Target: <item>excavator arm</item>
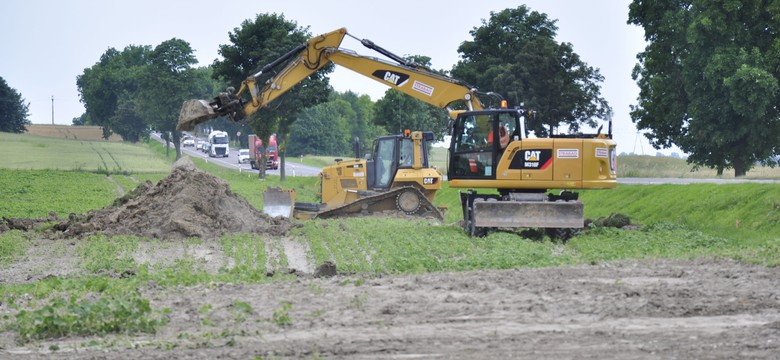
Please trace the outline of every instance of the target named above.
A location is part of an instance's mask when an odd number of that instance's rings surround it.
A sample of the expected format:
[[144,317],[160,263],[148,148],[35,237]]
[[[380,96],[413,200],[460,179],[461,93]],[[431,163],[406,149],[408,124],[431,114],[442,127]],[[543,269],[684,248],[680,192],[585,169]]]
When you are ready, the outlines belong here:
[[[363,45],[391,59],[396,63],[373,57],[364,56],[339,47],[345,36],[350,35],[344,27],[331,32],[314,37],[261,69],[258,73],[252,75],[242,82],[238,92],[221,93],[211,101],[201,100],[188,100],[183,103],[177,128],[181,131],[192,130],[198,124],[220,116],[229,116],[233,121],[238,121],[264,107],[312,74],[330,63],[336,64],[375,80],[385,85],[439,108],[446,108],[455,101],[462,100],[470,110],[480,110],[484,108],[480,102],[475,89],[463,82],[437,73],[408,61],[378,46],[369,40],[358,39]],[[263,84],[258,83],[256,79],[284,63],[287,65]],[[455,117],[456,111],[452,111],[451,116]]]

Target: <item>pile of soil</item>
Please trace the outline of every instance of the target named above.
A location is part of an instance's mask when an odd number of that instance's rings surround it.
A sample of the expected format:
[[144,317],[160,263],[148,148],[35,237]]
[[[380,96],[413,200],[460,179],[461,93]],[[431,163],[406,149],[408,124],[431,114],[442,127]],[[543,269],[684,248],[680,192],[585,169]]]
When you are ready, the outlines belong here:
[[53,226],[64,237],[81,237],[95,233],[100,233],[111,236],[116,235],[130,235],[149,238],[166,239],[180,239],[192,237],[208,239],[218,238],[224,234],[243,233],[258,233],[280,236],[285,234],[294,225],[290,220],[283,218],[272,218],[262,213],[231,191],[227,183],[223,180],[197,169],[188,157],[184,157],[175,163],[169,176],[155,184],[147,181],[125,196],[116,200],[111,206],[82,215],[71,215],[69,219]]

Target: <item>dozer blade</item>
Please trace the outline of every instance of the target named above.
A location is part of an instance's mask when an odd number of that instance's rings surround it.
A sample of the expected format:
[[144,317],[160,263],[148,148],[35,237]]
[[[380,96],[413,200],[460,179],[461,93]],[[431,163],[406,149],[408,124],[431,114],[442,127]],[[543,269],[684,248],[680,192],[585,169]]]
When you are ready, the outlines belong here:
[[177,126],[177,131],[190,131],[194,130],[196,125],[209,120],[218,116],[207,100],[185,100],[182,106]]
[[296,197],[295,190],[284,190],[278,187],[268,187],[263,193],[263,213],[273,217],[281,216],[287,218],[291,218],[293,215],[293,211]]
[[580,228],[584,227],[583,208],[583,203],[574,201],[562,202],[540,201],[484,201],[474,200],[474,226],[481,227],[509,228],[516,227],[541,228]]

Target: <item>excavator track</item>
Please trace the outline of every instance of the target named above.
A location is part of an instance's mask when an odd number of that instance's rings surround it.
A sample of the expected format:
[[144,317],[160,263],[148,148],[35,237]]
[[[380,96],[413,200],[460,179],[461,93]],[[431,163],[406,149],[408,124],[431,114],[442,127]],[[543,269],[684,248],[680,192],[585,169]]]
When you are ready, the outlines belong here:
[[330,218],[352,216],[395,216],[399,217],[410,216],[425,218],[432,218],[443,222],[443,215],[417,188],[410,186],[393,189],[387,192],[377,193],[367,193],[367,196],[351,203],[317,213],[316,218]]

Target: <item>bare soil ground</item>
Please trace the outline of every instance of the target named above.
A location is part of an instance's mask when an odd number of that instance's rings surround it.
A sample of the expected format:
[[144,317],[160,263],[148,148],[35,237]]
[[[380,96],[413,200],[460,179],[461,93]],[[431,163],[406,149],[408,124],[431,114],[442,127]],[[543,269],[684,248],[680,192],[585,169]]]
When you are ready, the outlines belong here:
[[[21,346],[15,344],[15,334],[7,332],[0,336],[0,358],[126,359],[279,358],[382,358],[397,359],[420,358],[617,358],[621,359],[690,358],[732,359],[737,358],[777,358],[780,350],[780,271],[725,261],[642,261],[556,268],[461,272],[379,277],[339,276],[328,278],[303,277],[298,280],[257,285],[215,284],[161,289],[151,282],[141,291],[155,309],[170,308],[169,322],[155,335],[62,338]],[[289,325],[281,324],[278,314],[289,316]],[[0,313],[9,314],[9,309],[0,306]]]
[[[60,338],[19,345],[13,331],[0,332],[0,358],[29,359],[149,359],[346,358],[350,359],[469,358],[617,358],[621,359],[692,358],[777,358],[780,353],[780,269],[751,266],[721,259],[634,261],[564,267],[383,276],[354,275],[315,277],[317,266],[309,261],[309,248],[284,236],[289,225],[250,211],[249,218],[234,222],[217,222],[223,211],[246,211],[243,204],[226,187],[186,164],[178,164],[169,178],[139,190],[110,207],[64,221],[55,233],[34,240],[26,255],[0,267],[0,281],[5,284],[33,282],[45,277],[81,276],[76,251],[81,237],[89,233],[130,234],[148,237],[132,255],[137,263],[155,264],[186,257],[197,260],[208,272],[230,265],[214,239],[224,232],[255,232],[267,239],[266,251],[272,258],[285,256],[289,269],[300,275],[297,280],[257,284],[211,284],[191,286],[163,287],[151,282],[138,289],[154,309],[169,308],[168,323],[156,334]],[[16,310],[0,303],[0,317],[13,318]],[[182,239],[191,235],[204,240],[197,245]],[[176,205],[177,210],[164,211],[164,203]]]

